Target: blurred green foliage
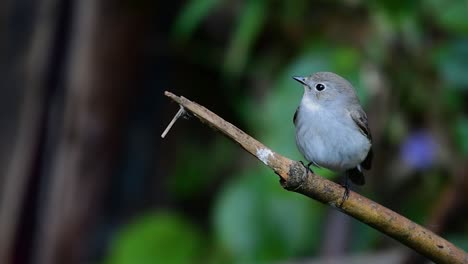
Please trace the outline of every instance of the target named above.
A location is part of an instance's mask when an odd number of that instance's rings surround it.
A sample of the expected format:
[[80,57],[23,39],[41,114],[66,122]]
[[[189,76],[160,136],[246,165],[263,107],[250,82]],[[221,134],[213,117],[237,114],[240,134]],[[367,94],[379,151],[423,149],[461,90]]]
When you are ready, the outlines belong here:
[[453,0],[449,1],[439,0],[430,0],[424,1],[425,5],[425,8],[427,8],[428,13],[434,17],[439,25],[451,33],[455,33],[464,34],[468,33],[468,20],[466,19],[466,15],[468,12],[468,6],[466,1],[460,0]]
[[196,263],[205,263],[201,257],[203,256],[205,242],[201,235],[200,231],[182,217],[174,214],[159,212],[161,213],[145,215],[140,217],[120,231],[116,239],[113,241],[107,261],[108,264],[129,264],[162,263],[173,264]]
[[455,124],[455,139],[459,150],[464,156],[468,156],[468,118],[466,117],[462,117],[457,120]]
[[273,180],[268,169],[263,168],[248,171],[238,175],[231,181],[221,193],[214,210],[214,222],[217,238],[236,261],[236,263],[255,263],[259,261],[271,261],[305,254],[316,250],[319,244],[319,236],[321,225],[320,215],[324,208],[318,204],[311,203],[307,198],[296,194],[292,195],[283,191],[278,185],[277,181]]
[[[211,182],[215,179],[218,169],[229,165],[235,157],[233,149],[236,147],[231,142],[224,138],[219,137],[208,147],[204,146],[201,143],[187,140],[183,141],[184,151],[177,157],[185,166],[177,166],[172,176],[168,179],[167,188],[174,196],[181,198],[188,198],[201,193],[207,192]],[[216,166],[206,166],[207,159]],[[200,154],[200,149],[204,149],[203,154]],[[200,177],[200,175],[205,175],[205,177]]]
[[222,1],[218,0],[192,0],[187,3],[182,10],[178,18],[175,22],[174,29],[174,37],[181,41],[186,41],[193,35],[194,31],[214,7]]
[[224,68],[226,73],[238,75],[244,69],[250,50],[264,23],[267,9],[268,7],[267,2],[262,0],[251,0],[246,2],[244,7],[238,19],[237,26],[233,33],[229,46],[226,52],[225,62],[225,66]]
[[[404,185],[411,180],[407,169],[395,169],[394,163],[401,164],[398,155],[402,142],[415,129],[426,129],[434,124],[448,143],[441,148],[449,153],[452,146],[456,152],[468,157],[468,119],[465,105],[468,85],[468,6],[464,0],[394,1],[284,1],[256,0],[238,1],[192,0],[185,4],[174,21],[173,40],[182,47],[190,47],[193,53],[187,56],[196,65],[210,63],[211,74],[222,76],[221,86],[233,97],[234,112],[246,130],[279,153],[298,160],[302,159],[295,146],[292,118],[302,94],[301,87],[290,77],[324,70],[337,72],[353,84],[363,105],[381,115],[374,118],[380,132],[375,140],[381,147],[376,156],[380,168],[374,169],[370,174],[379,173],[378,179],[371,179],[375,184],[365,190],[373,199],[388,201],[389,205],[420,223],[425,223],[441,193],[441,188],[449,176],[439,172],[429,171],[417,187]],[[181,143],[179,158],[185,165],[175,168],[167,187],[179,198],[188,199],[209,191],[210,182],[226,178],[214,197],[212,209],[212,228],[203,236],[182,217],[169,214],[147,216],[125,228],[112,248],[108,263],[142,263],[150,257],[152,263],[196,263],[201,258],[216,263],[253,263],[275,261],[319,254],[325,222],[325,207],[307,198],[282,190],[272,172],[262,166],[234,155],[235,146],[225,139],[216,139],[210,145],[188,142]],[[370,251],[379,246],[383,236],[363,223],[352,224],[353,236],[349,242],[352,251]],[[218,43],[209,41],[210,29],[205,23],[218,23],[227,36],[214,36],[215,40],[223,39],[224,50],[220,52]],[[368,67],[382,74],[378,79],[386,85],[375,88],[364,76]],[[467,233],[451,233],[454,242],[466,248],[468,244]],[[404,194],[404,201],[395,197],[379,197],[378,190]],[[333,172],[315,168],[320,175],[331,178],[337,176]],[[400,181],[396,187],[391,185],[392,177]],[[441,159],[439,166],[450,166]],[[200,28],[205,28],[203,34],[196,34]],[[235,170],[226,175],[227,167]],[[390,204],[397,199],[403,204]],[[201,245],[211,245],[206,251]],[[467,225],[458,230],[468,230]]]
[[466,74],[468,71],[468,39],[458,39],[448,43],[442,47],[440,53],[437,57],[435,62],[441,75],[444,79],[451,87],[459,89],[468,89],[468,75]]

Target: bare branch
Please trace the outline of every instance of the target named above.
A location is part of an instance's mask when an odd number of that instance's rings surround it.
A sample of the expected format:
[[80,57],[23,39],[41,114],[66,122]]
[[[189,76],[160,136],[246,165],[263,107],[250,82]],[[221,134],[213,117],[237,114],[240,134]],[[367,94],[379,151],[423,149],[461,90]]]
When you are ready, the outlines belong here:
[[408,246],[436,263],[468,263],[468,254],[456,246],[427,229],[419,225],[381,205],[354,192],[350,192],[348,199],[342,203],[343,189],[340,185],[307,171],[301,163],[289,159],[273,151],[258,141],[204,107],[183,97],[178,96],[166,91],[165,95],[173,100],[190,112],[202,122],[221,132],[273,170],[280,178],[280,183],[285,189],[299,193],[332,206]]

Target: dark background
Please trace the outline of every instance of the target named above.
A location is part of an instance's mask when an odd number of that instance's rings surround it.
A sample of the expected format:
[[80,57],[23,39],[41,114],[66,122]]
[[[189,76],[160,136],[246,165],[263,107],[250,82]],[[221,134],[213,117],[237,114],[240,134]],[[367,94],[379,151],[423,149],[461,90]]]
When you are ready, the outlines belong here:
[[[292,117],[302,95],[302,88],[291,77],[321,71],[333,71],[348,79],[355,87],[368,115],[374,140],[375,156],[373,169],[367,173],[367,185],[355,190],[431,229],[464,249],[468,250],[468,166],[468,110],[466,103],[468,91],[468,6],[465,1],[358,1],[193,0],[189,1],[107,0],[5,0],[0,6],[0,263],[111,263],[323,263],[334,259],[340,263],[416,263],[425,261],[405,247],[369,227],[317,202],[281,189],[277,176],[233,143],[192,118],[178,121],[164,140],[159,137],[179,107],[162,95],[167,90],[198,102],[285,156],[298,160],[302,159],[295,146]],[[316,168],[317,174],[341,182],[340,175]]]

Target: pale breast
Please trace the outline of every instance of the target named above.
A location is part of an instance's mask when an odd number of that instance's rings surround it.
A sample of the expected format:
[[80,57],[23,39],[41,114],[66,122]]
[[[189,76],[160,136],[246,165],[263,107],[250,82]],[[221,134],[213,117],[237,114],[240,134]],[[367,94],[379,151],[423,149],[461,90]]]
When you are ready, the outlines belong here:
[[296,124],[296,143],[299,150],[309,162],[312,162],[319,166],[338,171],[354,168],[364,160],[371,146],[371,144],[367,137],[361,133],[354,123],[350,116],[346,115],[338,116],[317,106],[313,108],[303,107],[299,108]]

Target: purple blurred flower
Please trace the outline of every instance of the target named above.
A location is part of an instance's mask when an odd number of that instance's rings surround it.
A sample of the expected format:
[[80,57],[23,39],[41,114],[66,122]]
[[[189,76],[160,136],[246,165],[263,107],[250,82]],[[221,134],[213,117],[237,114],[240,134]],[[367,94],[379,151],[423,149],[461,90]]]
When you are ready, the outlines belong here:
[[405,140],[402,147],[400,155],[405,163],[409,166],[414,169],[421,170],[431,167],[434,163],[437,156],[437,145],[435,139],[426,131],[422,130],[411,133]]

